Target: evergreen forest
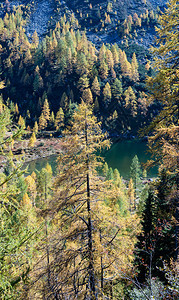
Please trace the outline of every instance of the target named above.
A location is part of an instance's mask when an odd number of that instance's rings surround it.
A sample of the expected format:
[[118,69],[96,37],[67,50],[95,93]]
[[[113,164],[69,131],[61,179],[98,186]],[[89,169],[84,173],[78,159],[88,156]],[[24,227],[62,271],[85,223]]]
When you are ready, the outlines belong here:
[[[123,1],[115,0],[64,1],[54,0],[20,1],[0,0],[0,299],[55,300],[156,300],[179,299],[179,202],[178,110],[179,102],[179,0],[158,1],[140,0]],[[113,168],[105,161],[104,154],[114,145],[123,140],[136,142],[140,140],[147,144],[150,159],[143,165],[136,154],[131,161],[130,172],[127,178],[123,178],[118,167]],[[48,161],[44,167],[29,173],[28,162],[53,155],[57,156],[55,173]],[[158,175],[154,178],[148,175],[149,170],[154,166],[158,168]]]

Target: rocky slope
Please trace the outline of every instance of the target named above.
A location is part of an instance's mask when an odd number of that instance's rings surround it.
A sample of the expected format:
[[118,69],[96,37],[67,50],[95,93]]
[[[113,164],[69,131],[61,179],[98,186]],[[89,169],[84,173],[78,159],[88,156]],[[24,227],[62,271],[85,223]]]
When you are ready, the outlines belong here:
[[[27,32],[29,36],[36,30],[39,36],[43,36],[55,23],[65,13],[69,14],[74,13],[75,17],[78,19],[80,27],[87,30],[87,35],[94,43],[107,42],[115,42],[119,40],[119,37],[116,31],[117,27],[122,23],[127,16],[131,14],[133,16],[135,12],[139,15],[147,10],[156,10],[157,6],[162,10],[167,1],[168,0],[112,0],[108,1],[104,0],[65,0],[61,1],[57,0],[35,0],[37,1],[29,0],[0,0],[1,5],[0,16],[2,16],[7,10],[9,11],[12,7],[20,4],[24,5],[28,8],[29,16],[29,20],[27,26]],[[104,30],[100,33],[101,23],[105,18],[105,14],[109,14],[111,20],[111,25],[107,27],[106,32]],[[152,36],[150,30],[146,35],[145,39],[150,41]],[[144,45],[149,45],[144,40]]]

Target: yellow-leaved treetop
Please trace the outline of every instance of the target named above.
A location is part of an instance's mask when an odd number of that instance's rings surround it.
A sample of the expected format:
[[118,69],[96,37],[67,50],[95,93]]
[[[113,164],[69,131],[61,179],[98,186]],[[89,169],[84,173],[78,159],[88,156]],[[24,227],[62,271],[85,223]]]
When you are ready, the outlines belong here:
[[35,132],[34,130],[30,138],[28,145],[28,147],[34,147],[35,141],[36,143],[36,137]]
[[131,86],[129,86],[127,90],[124,92],[125,100],[125,107],[129,109],[130,109],[130,111],[133,117],[137,115],[137,105],[136,96]]
[[100,96],[100,86],[97,76],[94,78],[94,80],[92,84],[92,88],[91,89],[94,94],[98,96]]
[[60,107],[56,115],[55,121],[54,125],[55,123],[55,127],[57,131],[58,130],[61,129],[64,125],[64,113],[62,108]]
[[111,100],[112,96],[111,91],[111,87],[109,83],[107,82],[103,90],[104,101],[106,106],[108,105],[108,104]]

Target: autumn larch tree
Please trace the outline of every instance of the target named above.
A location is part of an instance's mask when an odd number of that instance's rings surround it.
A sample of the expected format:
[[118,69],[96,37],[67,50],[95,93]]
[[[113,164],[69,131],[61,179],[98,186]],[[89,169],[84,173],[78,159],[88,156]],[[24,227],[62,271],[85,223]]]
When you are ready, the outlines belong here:
[[131,77],[135,82],[139,80],[138,66],[137,57],[136,59],[136,55],[137,54],[133,53],[131,65],[131,73],[132,71]]
[[105,106],[107,107],[108,105],[111,100],[112,96],[111,91],[111,87],[109,83],[107,82],[103,90],[103,94]]
[[129,86],[127,90],[124,92],[125,100],[125,107],[128,108],[133,117],[135,117],[137,114],[137,105],[136,96],[131,86]]
[[55,126],[56,130],[57,130],[61,129],[64,125],[64,113],[62,108],[60,107],[56,115],[55,122]]
[[97,76],[93,79],[95,80],[93,81],[91,89],[94,94],[98,96],[100,96],[100,86]]
[[[57,201],[55,206],[57,211],[61,211],[62,217],[61,221],[62,231],[62,235],[66,236],[67,244],[67,250],[71,244],[74,238],[79,242],[73,246],[73,251],[69,250],[62,252],[63,256],[67,251],[69,258],[63,258],[62,264],[66,264],[66,259],[75,264],[71,270],[74,274],[71,278],[76,278],[74,284],[74,290],[70,292],[70,287],[73,281],[69,278],[68,289],[66,285],[66,293],[74,294],[76,289],[77,296],[81,292],[87,296],[88,294],[89,299],[96,299],[96,293],[97,289],[95,275],[94,257],[93,230],[94,223],[92,226],[93,213],[92,208],[94,205],[94,198],[92,191],[98,182],[94,182],[94,173],[96,173],[95,169],[99,163],[94,153],[98,149],[107,146],[109,142],[103,141],[103,135],[100,128],[87,104],[83,102],[73,116],[74,122],[69,130],[64,130],[65,137],[63,140],[63,155],[60,155],[58,159],[59,169],[59,174],[56,181],[56,186],[57,192],[56,197]],[[62,281],[67,281],[68,270]],[[85,242],[85,244],[82,242],[82,235]],[[68,231],[66,232],[65,227],[67,226]],[[84,280],[80,279],[81,275]],[[86,275],[84,276],[83,271]]]
[[[132,160],[132,163],[130,167],[130,174],[133,181],[135,191],[135,195],[138,195],[139,185],[141,181],[140,178],[141,174],[142,175],[140,163],[138,158],[136,154]],[[134,208],[136,208],[136,204],[134,202]]]
[[[26,186],[23,173],[20,169],[20,162],[16,160],[16,167],[13,162],[13,155],[11,150],[11,154],[6,153],[7,167],[0,174],[0,237],[1,241],[0,254],[0,298],[3,299],[17,298],[21,296],[23,291],[24,283],[26,280],[30,271],[32,255],[34,249],[33,244],[35,244],[35,240],[34,238],[36,229],[36,222],[35,217],[33,220],[31,206],[27,208],[28,196],[26,192]],[[23,123],[21,128],[14,130],[11,118],[10,111],[0,97],[0,153],[1,157],[4,156],[5,144],[7,146],[12,144],[12,141],[20,139],[23,132]],[[30,247],[32,249],[28,251]]]
[[[178,120],[178,107],[179,93],[178,89],[179,83],[179,30],[178,32],[179,21],[178,17],[179,11],[179,4],[177,0],[170,0],[165,11],[159,18],[160,26],[157,30],[158,35],[157,42],[160,46],[152,49],[156,57],[154,64],[154,66],[157,72],[155,77],[149,77],[147,83],[150,90],[149,103],[156,101],[160,103],[162,108],[160,112],[151,123],[144,133],[145,135],[150,133],[149,142],[149,147],[155,156],[155,160],[160,163],[160,171],[165,168],[170,177],[175,179],[174,185],[178,186],[178,178],[179,174],[178,165],[178,139],[179,135]],[[176,256],[178,256],[179,217],[178,188],[175,189],[176,206],[176,212],[175,216],[176,220]]]
[[[54,225],[58,223],[58,227],[55,229],[58,242],[51,246],[51,260],[50,267],[53,285],[58,297],[71,297],[71,299],[80,297],[90,299],[98,299],[98,295],[108,294],[111,289],[111,274],[113,274],[114,278],[118,278],[120,270],[125,262],[127,249],[132,249],[133,238],[125,239],[124,248],[121,249],[122,232],[127,230],[130,220],[120,218],[118,212],[117,203],[121,193],[117,184],[113,187],[112,181],[105,180],[100,179],[96,170],[102,167],[102,161],[96,154],[103,148],[109,146],[109,142],[104,139],[104,135],[97,120],[93,115],[89,104],[82,102],[75,111],[73,115],[73,120],[70,126],[63,132],[62,145],[62,152],[59,156],[58,161],[58,174],[54,186],[54,198],[49,205],[50,216],[53,216]],[[120,261],[116,258],[118,249],[120,249]],[[132,255],[132,251],[129,260],[131,263]],[[118,175],[114,180],[117,181]]]

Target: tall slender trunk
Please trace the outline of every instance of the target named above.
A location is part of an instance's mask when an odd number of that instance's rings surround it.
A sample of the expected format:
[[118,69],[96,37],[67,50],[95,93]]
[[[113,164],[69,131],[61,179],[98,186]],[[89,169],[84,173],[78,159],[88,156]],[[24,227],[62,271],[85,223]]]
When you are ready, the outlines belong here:
[[[104,278],[103,263],[103,258],[101,253],[101,290],[103,295],[104,283]],[[100,231],[100,243],[102,243],[102,239],[101,228]]]
[[[54,299],[59,300],[60,298],[58,296],[58,292],[55,292],[54,287],[51,283],[51,278],[50,261],[50,253],[49,248],[48,231],[48,216],[46,216],[45,219],[45,227],[46,243],[46,249],[47,265],[47,277],[48,287],[51,292],[52,290],[52,293],[54,297]],[[47,207],[48,205],[47,188],[47,179],[45,179],[45,203]]]
[[179,173],[177,173],[176,178],[177,188],[176,203],[176,211],[175,216],[176,222],[175,235],[176,251],[176,261],[179,262],[178,248],[179,240],[179,193],[178,195],[179,191],[178,193],[179,189]]
[[[74,272],[73,281],[73,285],[75,293],[75,295],[78,295],[78,289],[77,284],[78,272],[76,275]],[[76,265],[75,260],[75,256],[74,259],[74,263],[73,261],[74,266],[74,270],[75,272]]]
[[150,298],[152,299],[153,294],[152,279],[152,264],[153,254],[151,249],[150,253],[150,257],[149,270],[149,281],[150,287],[149,285],[150,293]]
[[[47,277],[49,289],[50,287],[50,264],[49,251],[48,236],[48,218],[46,215],[45,220],[45,227],[46,243],[46,248],[47,264],[47,276],[49,277]],[[45,179],[45,202],[46,206],[48,205],[47,200],[47,184]]]
[[[91,300],[96,299],[97,299],[95,293],[95,282],[94,269],[93,250],[92,231],[91,209],[90,204],[90,187],[89,168],[89,156],[87,153],[86,162],[87,172],[86,176],[87,186],[87,203],[88,221],[88,255],[89,261],[88,270],[89,278],[90,290],[90,294]],[[86,146],[87,151],[88,149],[88,127],[87,123],[86,114],[85,115],[85,132]]]
[[114,282],[110,281],[110,299],[112,300],[113,298],[113,283]]

